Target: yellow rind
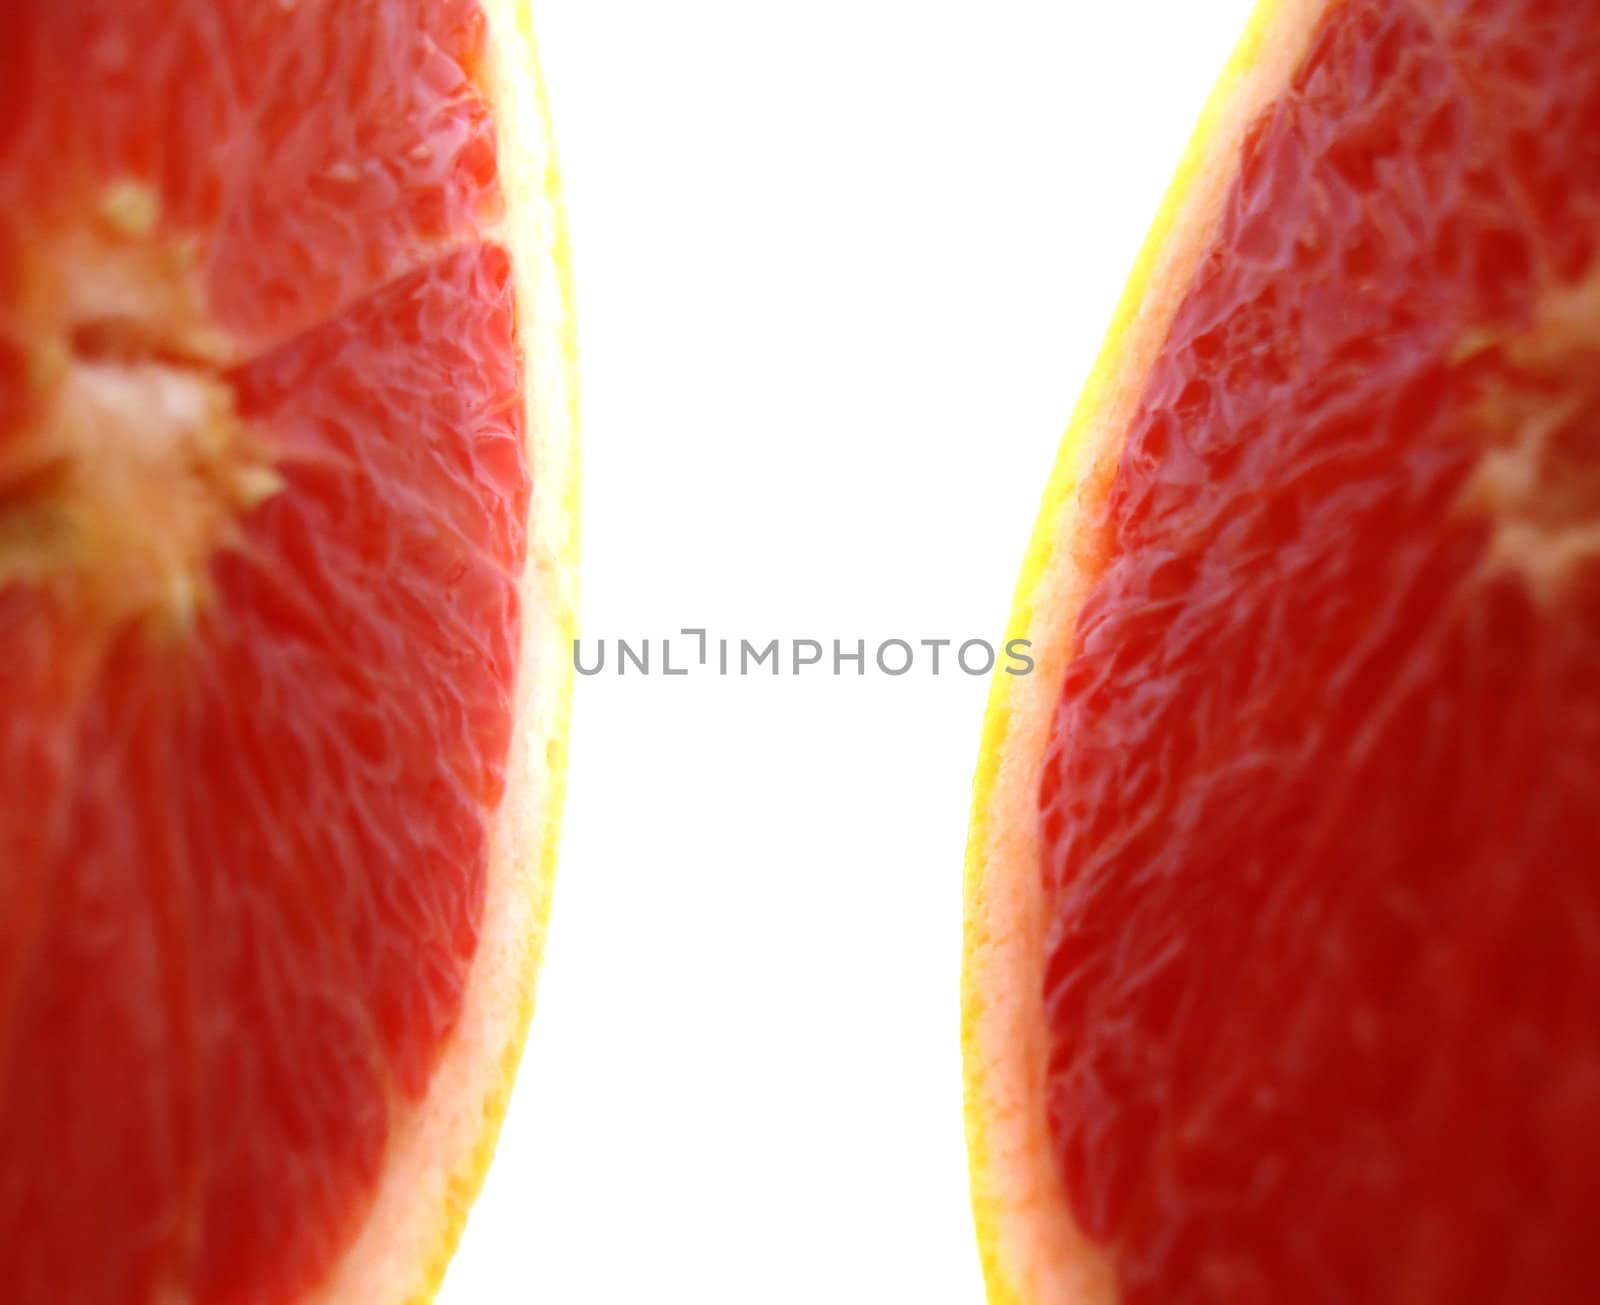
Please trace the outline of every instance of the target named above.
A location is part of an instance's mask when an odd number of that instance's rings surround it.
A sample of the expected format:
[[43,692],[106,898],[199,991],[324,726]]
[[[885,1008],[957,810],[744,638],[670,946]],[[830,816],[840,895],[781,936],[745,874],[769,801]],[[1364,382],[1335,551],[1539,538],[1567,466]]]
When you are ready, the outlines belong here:
[[1042,921],[1039,910],[1037,796],[1047,732],[1067,662],[1072,625],[1094,567],[1099,541],[1073,530],[1078,504],[1103,492],[1142,386],[1200,256],[1215,231],[1246,129],[1287,84],[1331,0],[1259,0],[1204,108],[1131,272],[1098,357],[1063,436],[1016,586],[1005,639],[1032,639],[1037,666],[1028,677],[997,673],[991,682],[976,776],[966,861],[962,1018],[966,1125],[972,1204],[990,1305],[1099,1305],[1116,1299],[1110,1256],[1075,1230],[1056,1172],[1043,1105]]
[[580,474],[576,323],[569,240],[546,89],[536,54],[529,0],[483,0],[489,38],[486,89],[498,131],[501,180],[507,203],[506,229],[497,236],[511,247],[519,334],[522,348],[532,486],[522,598],[524,623],[516,718],[506,793],[493,825],[483,928],[457,1029],[422,1101],[406,1108],[394,1121],[383,1176],[360,1231],[313,1299],[321,1305],[425,1305],[434,1300],[488,1170],[529,1028],[552,897],[564,798],[573,680],[571,650],[576,631]]

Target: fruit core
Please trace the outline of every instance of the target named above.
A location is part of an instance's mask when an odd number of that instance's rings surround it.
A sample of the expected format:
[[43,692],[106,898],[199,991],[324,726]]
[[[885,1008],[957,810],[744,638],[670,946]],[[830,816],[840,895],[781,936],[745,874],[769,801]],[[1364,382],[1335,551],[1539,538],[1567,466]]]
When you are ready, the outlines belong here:
[[1559,602],[1565,583],[1582,577],[1600,555],[1600,270],[1575,285],[1548,289],[1539,295],[1531,322],[1507,339],[1475,334],[1457,350],[1456,361],[1496,354],[1503,370],[1501,382],[1486,388],[1476,417],[1491,438],[1464,490],[1461,508],[1484,517],[1493,528],[1485,561],[1486,573],[1519,575],[1542,602]]
[[53,235],[57,257],[31,261],[18,295],[19,338],[0,341],[16,412],[0,448],[0,585],[15,582],[56,587],[78,611],[109,627],[135,616],[152,616],[185,627],[204,600],[207,563],[216,549],[235,542],[237,517],[282,488],[267,451],[240,423],[226,369],[237,360],[228,340],[207,321],[202,309],[193,243],[160,232],[159,200],[147,186],[124,181],[106,188],[99,208],[82,227]]

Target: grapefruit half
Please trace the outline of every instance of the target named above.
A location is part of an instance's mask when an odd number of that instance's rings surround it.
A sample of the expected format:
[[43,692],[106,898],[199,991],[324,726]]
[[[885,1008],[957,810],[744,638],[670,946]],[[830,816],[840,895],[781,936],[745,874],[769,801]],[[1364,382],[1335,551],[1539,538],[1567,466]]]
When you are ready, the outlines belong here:
[[559,188],[526,7],[514,0],[82,0],[21,0],[0,11],[0,1238],[0,1296],[25,1305],[424,1301],[435,1289],[487,1164],[524,1035],[547,913],[564,779],[576,538],[574,334]]
[[1008,636],[1034,640],[1037,673],[996,676],[983,738],[968,856],[963,1029],[973,1198],[991,1301],[1025,1305],[1216,1302],[1494,1302],[1590,1300],[1600,1268],[1592,1221],[1600,1205],[1600,85],[1600,11],[1588,0],[1263,0],[1216,90],[1147,243],[1064,441],[1019,583]]

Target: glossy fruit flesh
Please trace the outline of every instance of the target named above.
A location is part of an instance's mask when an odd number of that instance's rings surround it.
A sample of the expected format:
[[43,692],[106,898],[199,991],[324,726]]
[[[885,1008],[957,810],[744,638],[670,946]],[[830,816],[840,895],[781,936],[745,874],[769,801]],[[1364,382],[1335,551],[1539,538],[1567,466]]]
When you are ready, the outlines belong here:
[[1152,370],[1093,531],[1104,561],[1078,619],[1039,800],[1049,927],[1046,978],[1050,1131],[1075,1220],[1110,1251],[1124,1302],[1579,1301],[1600,1277],[1592,1214],[1600,1207],[1600,261],[1600,18],[1583,0],[1349,0],[1330,9],[1290,88],[1251,130],[1222,222]]
[[504,786],[521,618],[518,595],[530,485],[508,256],[492,237],[501,212],[493,127],[478,80],[485,25],[474,4],[417,0],[367,6],[178,0],[131,6],[8,4],[0,28],[0,761],[0,1295],[24,1303],[281,1300],[316,1282],[351,1235],[375,1186],[395,1112],[420,1098],[455,1022],[480,926],[490,813]]

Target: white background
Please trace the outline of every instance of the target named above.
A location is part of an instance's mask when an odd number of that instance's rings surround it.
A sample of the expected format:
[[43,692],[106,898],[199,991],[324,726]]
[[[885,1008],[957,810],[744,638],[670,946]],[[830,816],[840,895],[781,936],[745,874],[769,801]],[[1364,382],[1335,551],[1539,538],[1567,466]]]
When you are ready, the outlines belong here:
[[[1244,20],[1248,0],[1009,3],[534,0],[567,186],[578,287],[585,418],[584,625],[586,641],[659,638],[691,625],[734,639],[996,638],[1059,433],[1195,115]],[[921,666],[905,677],[620,678],[579,681],[563,859],[537,1017],[497,1158],[440,1304],[979,1305],[982,1295],[966,1197],[958,1036],[961,875],[968,798],[986,683]]]

